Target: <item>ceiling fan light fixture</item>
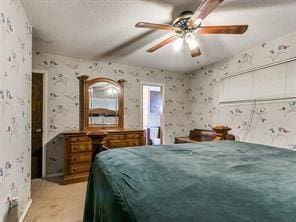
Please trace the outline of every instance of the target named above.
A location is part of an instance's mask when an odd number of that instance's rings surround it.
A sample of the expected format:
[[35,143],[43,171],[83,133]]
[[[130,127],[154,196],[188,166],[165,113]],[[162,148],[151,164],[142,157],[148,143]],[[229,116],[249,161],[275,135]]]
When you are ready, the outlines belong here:
[[196,37],[193,33],[189,33],[185,36],[185,40],[188,45],[189,49],[192,50],[196,49],[198,46],[197,39],[196,41]]
[[189,28],[194,30],[200,27],[202,22],[202,19],[199,18],[195,20],[191,20],[191,18],[188,22],[188,26]]
[[180,38],[176,39],[176,40],[173,45],[175,51],[180,51],[183,45],[183,38]]
[[194,23],[194,28],[197,28],[201,26],[202,21],[203,20],[199,18],[195,20]]

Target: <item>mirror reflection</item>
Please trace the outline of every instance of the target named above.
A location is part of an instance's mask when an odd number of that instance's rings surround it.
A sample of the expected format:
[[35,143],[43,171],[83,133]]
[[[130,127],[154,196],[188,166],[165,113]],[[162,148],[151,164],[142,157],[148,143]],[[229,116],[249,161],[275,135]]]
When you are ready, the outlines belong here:
[[94,84],[90,85],[89,90],[89,125],[115,125],[119,123],[119,87],[109,82],[97,82]]

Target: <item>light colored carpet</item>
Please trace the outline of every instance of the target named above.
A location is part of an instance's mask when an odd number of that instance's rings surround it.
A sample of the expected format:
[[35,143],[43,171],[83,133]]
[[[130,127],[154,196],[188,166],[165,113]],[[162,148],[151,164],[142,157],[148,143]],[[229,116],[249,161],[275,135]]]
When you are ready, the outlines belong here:
[[84,203],[85,199],[86,187],[86,182],[67,185],[64,186],[57,183],[59,179],[55,179],[52,181],[43,180],[39,179],[34,179],[36,180],[32,180],[32,196],[33,202],[31,207],[26,217],[25,222],[81,222],[83,217]]

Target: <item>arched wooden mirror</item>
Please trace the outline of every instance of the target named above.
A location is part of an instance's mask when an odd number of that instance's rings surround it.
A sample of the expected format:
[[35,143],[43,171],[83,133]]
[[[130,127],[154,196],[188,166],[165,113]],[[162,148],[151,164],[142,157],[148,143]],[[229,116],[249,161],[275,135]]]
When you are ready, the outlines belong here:
[[120,80],[117,82],[111,79],[105,78],[97,78],[88,80],[88,76],[84,75],[79,77],[80,81],[80,102],[81,106],[80,108],[81,112],[80,117],[80,129],[84,131],[96,131],[110,129],[124,129],[124,97],[123,86],[124,80]]

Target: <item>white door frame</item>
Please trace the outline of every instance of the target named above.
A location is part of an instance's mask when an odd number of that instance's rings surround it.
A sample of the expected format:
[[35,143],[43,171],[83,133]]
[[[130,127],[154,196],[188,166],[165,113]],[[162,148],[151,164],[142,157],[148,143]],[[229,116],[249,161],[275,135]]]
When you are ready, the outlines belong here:
[[141,85],[140,90],[140,102],[141,100],[140,107],[140,113],[141,123],[141,127],[144,128],[143,123],[143,86],[152,86],[160,87],[161,91],[161,113],[160,120],[161,122],[160,127],[161,129],[160,134],[161,140],[161,144],[165,144],[165,124],[165,117],[164,113],[165,109],[165,86],[166,85],[157,83],[149,82],[141,82],[140,85]]
[[47,140],[47,128],[48,130],[47,123],[47,119],[48,115],[47,110],[47,102],[48,86],[47,88],[48,82],[48,72],[44,70],[36,69],[32,69],[32,76],[34,72],[35,73],[38,73],[43,75],[43,102],[42,121],[42,129],[43,127],[42,142],[42,178],[45,178],[46,176],[46,145],[48,141]]

